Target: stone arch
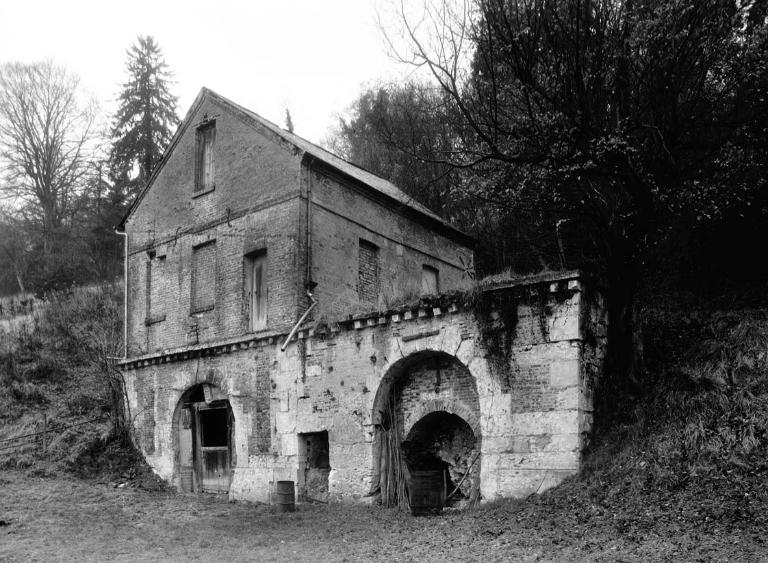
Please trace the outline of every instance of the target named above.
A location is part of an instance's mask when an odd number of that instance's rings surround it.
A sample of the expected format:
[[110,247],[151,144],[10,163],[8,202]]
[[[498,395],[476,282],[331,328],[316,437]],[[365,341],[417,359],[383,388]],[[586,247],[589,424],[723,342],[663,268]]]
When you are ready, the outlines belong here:
[[479,439],[481,435],[479,416],[470,409],[467,405],[457,402],[438,399],[434,399],[425,402],[407,416],[402,432],[404,436],[410,435],[415,425],[426,416],[432,413],[443,412],[457,416],[465,421]]
[[[382,416],[385,412],[394,385],[415,366],[425,361],[437,358],[451,361],[462,370],[471,389],[471,396],[466,398],[471,404],[467,404],[467,400],[452,400],[441,397],[432,397],[418,408],[422,416],[437,410],[443,410],[460,416],[469,422],[479,439],[481,434],[479,415],[479,398],[477,381],[467,365],[455,356],[441,350],[431,349],[424,349],[412,353],[394,362],[388,366],[380,382],[373,401],[372,414],[372,424],[377,425],[382,424]],[[411,426],[417,420],[407,416]]]
[[[468,482],[476,494],[479,490],[479,455],[482,437],[479,394],[476,379],[466,364],[454,355],[440,350],[425,349],[414,352],[398,360],[389,366],[381,380],[373,400],[372,411],[372,421],[376,430],[376,438],[373,444],[373,475],[374,488],[379,481],[384,461],[388,455],[384,444],[391,444],[395,434],[405,465],[420,457],[420,452],[430,457],[451,476],[462,475],[471,469],[472,477]],[[466,429],[465,434],[469,436],[469,446],[457,462],[447,462],[451,455],[434,455],[441,447],[431,447],[438,443],[449,445],[460,432],[451,436],[443,436],[429,421],[437,418],[444,418]],[[420,423],[430,428],[426,433],[418,432],[418,439],[406,443],[413,431]]]
[[[234,441],[235,417],[228,395],[221,388],[211,369],[206,378],[193,384],[182,392],[174,408],[171,427],[173,450],[173,482],[181,492],[203,491],[203,456],[210,456],[217,452],[204,450],[215,450],[217,447],[203,448],[206,444],[196,443],[197,440],[204,441],[202,419],[209,419],[209,430],[217,435],[215,439],[226,458],[226,478],[222,477],[217,487],[221,490],[215,491],[209,488],[210,492],[228,492],[231,479],[231,469],[236,466],[236,453]],[[191,449],[192,468],[185,456]],[[226,440],[226,445],[218,444],[222,440]],[[226,431],[221,427],[226,422]]]

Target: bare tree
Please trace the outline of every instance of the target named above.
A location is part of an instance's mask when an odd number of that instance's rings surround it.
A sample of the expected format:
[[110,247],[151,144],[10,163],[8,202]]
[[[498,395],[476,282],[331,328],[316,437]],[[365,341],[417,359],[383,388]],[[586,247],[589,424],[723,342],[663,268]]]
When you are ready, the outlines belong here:
[[0,188],[0,197],[12,200],[14,205],[25,207],[41,229],[44,249],[48,251],[57,231],[72,214],[86,166],[88,146],[95,118],[94,104],[84,100],[79,88],[79,79],[64,68],[55,66],[50,62],[30,64],[11,63],[0,66],[0,163],[6,179]]

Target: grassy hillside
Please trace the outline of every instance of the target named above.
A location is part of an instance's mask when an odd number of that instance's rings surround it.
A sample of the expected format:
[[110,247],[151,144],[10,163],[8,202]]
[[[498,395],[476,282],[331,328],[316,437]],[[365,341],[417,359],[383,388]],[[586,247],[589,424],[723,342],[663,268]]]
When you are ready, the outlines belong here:
[[586,459],[584,471],[559,487],[520,503],[503,503],[490,509],[495,518],[514,526],[564,528],[571,541],[605,542],[608,546],[620,540],[626,556],[628,546],[637,546],[637,557],[649,557],[649,542],[658,544],[659,553],[651,559],[669,557],[718,558],[742,552],[743,545],[750,545],[748,552],[768,554],[764,530],[768,529],[768,310],[746,310],[735,312],[694,313],[646,311],[645,346],[648,373],[644,394],[625,407],[624,416],[605,429],[597,436]]
[[[53,469],[70,465],[96,441],[109,436],[114,426],[116,389],[111,358],[120,354],[122,339],[122,294],[118,285],[104,285],[54,293],[23,308],[4,306],[2,331],[0,329],[0,465],[19,467],[37,466]],[[42,437],[12,441],[8,439],[42,431],[44,427],[48,429],[45,456],[42,451]]]

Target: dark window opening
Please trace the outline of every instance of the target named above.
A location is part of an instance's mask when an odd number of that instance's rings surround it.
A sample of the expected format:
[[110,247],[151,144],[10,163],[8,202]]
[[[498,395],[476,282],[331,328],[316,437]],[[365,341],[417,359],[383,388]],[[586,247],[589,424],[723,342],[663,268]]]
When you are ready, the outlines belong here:
[[201,437],[201,447],[224,447],[228,446],[228,433],[229,435],[227,409],[223,408],[199,410]]
[[325,430],[324,432],[301,434],[300,438],[304,443],[306,464],[309,468],[326,469],[330,469],[329,458],[329,449],[328,434]]

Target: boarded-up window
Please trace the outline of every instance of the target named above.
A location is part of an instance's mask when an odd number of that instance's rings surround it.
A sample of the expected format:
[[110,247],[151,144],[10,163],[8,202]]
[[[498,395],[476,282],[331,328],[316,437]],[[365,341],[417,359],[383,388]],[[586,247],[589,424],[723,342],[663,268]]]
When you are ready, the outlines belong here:
[[165,320],[165,284],[167,281],[165,278],[165,270],[166,256],[157,256],[153,254],[148,260],[146,270],[146,322],[149,324]]
[[191,313],[207,311],[214,308],[215,298],[216,264],[216,241],[212,241],[193,248],[191,284]]
[[245,255],[244,266],[244,291],[249,331],[260,330],[266,328],[267,312],[267,288],[266,284],[267,264],[265,251],[259,251]]
[[358,283],[357,290],[359,299],[364,302],[376,303],[378,299],[379,283],[379,250],[377,246],[360,238],[359,245],[359,264]]
[[423,265],[422,272],[421,295],[435,295],[439,293],[439,271],[435,268],[427,265]]
[[216,132],[215,121],[209,121],[197,129],[197,148],[195,166],[195,192],[205,192],[213,189],[215,185],[214,180],[215,165],[214,156],[215,134]]

